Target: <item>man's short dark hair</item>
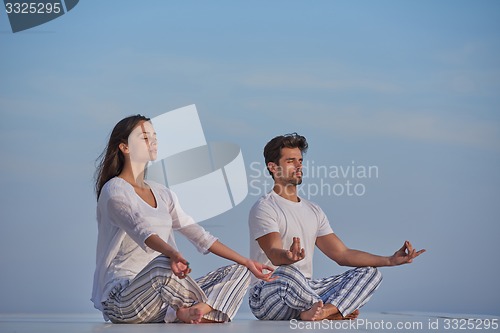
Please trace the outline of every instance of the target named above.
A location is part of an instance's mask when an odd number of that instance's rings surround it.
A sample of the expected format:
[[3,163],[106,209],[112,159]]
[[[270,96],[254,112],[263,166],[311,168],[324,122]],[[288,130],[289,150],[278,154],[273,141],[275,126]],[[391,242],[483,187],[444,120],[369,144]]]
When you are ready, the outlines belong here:
[[[264,155],[266,168],[269,162],[272,162],[278,164],[281,157],[281,148],[299,148],[302,153],[306,153],[308,148],[308,144],[306,138],[296,133],[290,133],[292,134],[287,134],[276,137],[269,141],[264,148]],[[269,174],[273,175],[272,174],[268,167]]]

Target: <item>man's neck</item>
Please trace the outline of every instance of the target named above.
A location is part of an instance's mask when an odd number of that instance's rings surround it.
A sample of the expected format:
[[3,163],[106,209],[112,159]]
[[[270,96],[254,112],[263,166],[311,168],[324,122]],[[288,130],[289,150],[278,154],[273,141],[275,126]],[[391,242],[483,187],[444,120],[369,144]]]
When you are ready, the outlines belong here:
[[297,186],[295,185],[289,184],[285,185],[277,184],[275,183],[273,190],[274,192],[285,199],[295,202],[299,202],[301,200],[300,199],[297,194]]

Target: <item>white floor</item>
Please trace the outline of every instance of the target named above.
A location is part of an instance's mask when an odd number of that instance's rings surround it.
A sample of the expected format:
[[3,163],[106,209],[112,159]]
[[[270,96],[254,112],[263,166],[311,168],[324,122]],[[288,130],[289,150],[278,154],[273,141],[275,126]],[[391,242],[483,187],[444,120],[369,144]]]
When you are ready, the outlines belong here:
[[0,333],[74,333],[101,332],[110,333],[143,332],[147,333],[166,332],[193,332],[216,333],[232,332],[237,333],[275,333],[299,331],[324,332],[329,331],[343,332],[347,331],[368,332],[468,332],[472,331],[491,332],[500,332],[500,317],[484,315],[468,315],[425,313],[363,313],[356,321],[330,321],[308,322],[290,321],[272,322],[254,320],[252,314],[239,314],[233,322],[224,324],[201,324],[197,325],[169,324],[120,325],[104,323],[98,315],[58,315],[54,314],[40,315],[0,314]]

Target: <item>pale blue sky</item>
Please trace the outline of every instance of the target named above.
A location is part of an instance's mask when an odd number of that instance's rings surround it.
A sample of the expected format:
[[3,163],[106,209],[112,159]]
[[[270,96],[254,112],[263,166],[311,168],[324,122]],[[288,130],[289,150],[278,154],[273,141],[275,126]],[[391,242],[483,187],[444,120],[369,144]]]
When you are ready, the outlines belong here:
[[[335,231],[349,246],[381,254],[392,254],[407,239],[429,251],[410,266],[382,269],[385,280],[364,311],[411,311],[500,314],[497,247],[500,230],[500,1],[229,1],[204,1],[82,1],[70,12],[50,23],[13,35],[5,14],[0,12],[0,223],[0,266],[2,270],[0,312],[94,312],[90,299],[96,240],[95,199],[92,189],[94,163],[116,121],[131,114],[140,113],[153,117],[183,106],[196,103],[207,140],[236,143],[241,147],[249,178],[257,186],[239,206],[202,224],[239,252],[248,253],[247,214],[266,178],[250,166],[262,163],[262,147],[275,135],[296,131],[308,138],[311,147],[305,158],[316,166],[378,166],[378,177],[350,180],[365,188],[363,196],[311,195],[325,210]],[[178,239],[182,250],[193,266],[195,277],[227,262],[214,256],[202,257],[188,244]],[[316,253],[315,276],[334,274],[345,270]],[[311,177],[302,185],[326,183],[344,183],[348,180]]]

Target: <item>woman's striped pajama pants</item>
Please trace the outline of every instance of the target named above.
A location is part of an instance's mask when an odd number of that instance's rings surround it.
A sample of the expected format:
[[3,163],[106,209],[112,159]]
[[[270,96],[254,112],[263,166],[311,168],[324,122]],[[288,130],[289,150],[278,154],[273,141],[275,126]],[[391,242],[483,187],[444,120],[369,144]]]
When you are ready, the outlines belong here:
[[171,270],[170,261],[167,257],[160,255],[151,261],[125,288],[118,286],[113,289],[104,305],[104,314],[114,323],[147,323],[170,322],[176,321],[176,309],[183,307],[189,307],[197,303],[204,302],[214,309],[202,317],[206,319],[219,322],[229,322],[235,315],[241,304],[249,284],[250,274],[246,267],[236,264],[222,267],[200,278],[194,280],[189,276],[183,279],[176,277]]
[[259,281],[250,289],[249,302],[252,311],[256,318],[263,320],[285,320],[298,319],[301,312],[310,309],[312,305],[320,300],[325,304],[332,304],[337,307],[340,313],[345,316],[350,314],[365,304],[379,285],[382,279],[382,274],[374,267],[362,267],[349,270],[342,274],[320,279],[307,279],[295,266],[285,265],[277,268],[273,274],[279,278],[270,282]]

